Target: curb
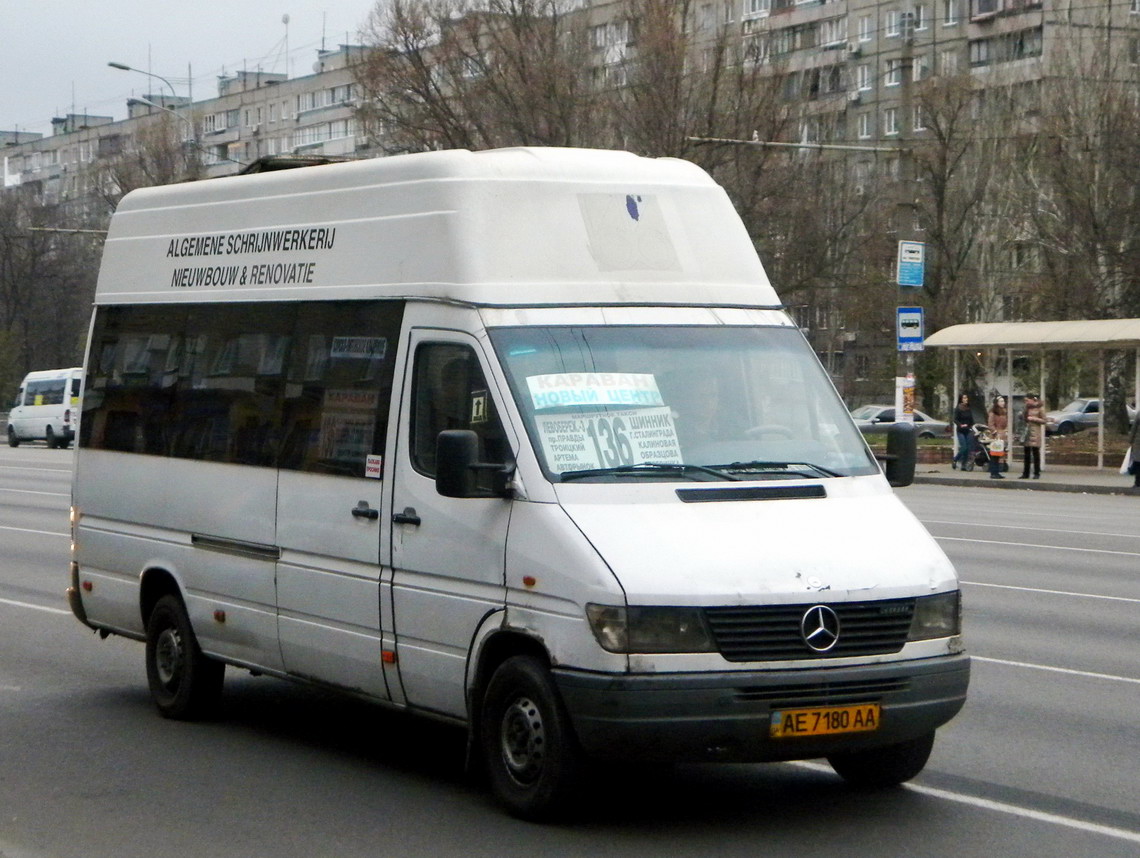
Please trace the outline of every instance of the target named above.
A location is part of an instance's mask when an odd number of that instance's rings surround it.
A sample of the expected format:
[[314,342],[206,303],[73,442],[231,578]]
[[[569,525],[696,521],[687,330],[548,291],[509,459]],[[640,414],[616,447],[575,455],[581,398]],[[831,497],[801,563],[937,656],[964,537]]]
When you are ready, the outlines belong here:
[[1113,495],[1132,495],[1140,493],[1129,486],[1085,485],[1050,483],[1042,480],[1034,481],[1024,481],[1013,478],[1007,478],[1003,480],[985,480],[948,477],[923,477],[916,474],[912,484],[939,485],[995,489]]

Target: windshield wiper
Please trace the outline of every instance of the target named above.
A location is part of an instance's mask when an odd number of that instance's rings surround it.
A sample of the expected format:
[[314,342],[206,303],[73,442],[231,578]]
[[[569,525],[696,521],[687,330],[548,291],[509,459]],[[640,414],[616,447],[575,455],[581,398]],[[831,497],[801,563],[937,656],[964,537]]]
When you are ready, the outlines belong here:
[[700,465],[669,463],[644,462],[634,464],[605,468],[586,469],[563,472],[560,476],[562,482],[585,478],[600,476],[636,476],[648,474],[656,475],[672,473],[689,475],[702,474],[724,481],[740,481],[741,478],[717,469]]
[[747,473],[752,472],[775,471],[788,475],[811,476],[823,475],[829,477],[842,477],[840,473],[812,463],[804,462],[755,461],[742,461],[719,465],[711,465],[709,468],[730,473]]

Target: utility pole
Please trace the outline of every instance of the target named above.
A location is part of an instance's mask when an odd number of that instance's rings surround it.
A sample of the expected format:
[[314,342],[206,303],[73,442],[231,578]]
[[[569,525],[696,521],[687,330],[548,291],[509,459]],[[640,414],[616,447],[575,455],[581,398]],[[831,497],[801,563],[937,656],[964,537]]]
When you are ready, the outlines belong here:
[[896,393],[895,397],[896,421],[913,422],[913,410],[915,406],[915,389],[914,360],[915,348],[921,348],[921,342],[904,346],[900,320],[908,315],[905,311],[905,290],[916,286],[915,280],[903,276],[904,241],[908,243],[906,250],[919,253],[921,258],[917,285],[921,287],[921,278],[925,263],[923,246],[917,243],[915,198],[916,194],[911,134],[914,123],[912,92],[914,60],[915,14],[913,9],[902,13],[900,22],[901,52],[899,63],[899,100],[897,110],[897,130],[898,150],[895,219],[895,229],[898,242],[898,259],[896,328],[899,342],[896,357]]

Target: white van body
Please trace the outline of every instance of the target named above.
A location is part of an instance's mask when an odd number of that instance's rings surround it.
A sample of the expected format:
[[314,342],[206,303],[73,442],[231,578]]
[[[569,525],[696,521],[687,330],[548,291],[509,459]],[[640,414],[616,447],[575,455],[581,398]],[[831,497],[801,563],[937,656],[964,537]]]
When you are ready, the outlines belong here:
[[15,447],[24,441],[45,441],[49,447],[68,448],[75,436],[78,417],[82,380],[82,368],[70,368],[31,372],[22,381],[9,410],[7,433],[9,446]]
[[728,195],[694,164],[616,152],[517,149],[427,153],[133,191],[111,221],[98,283],[73,493],[72,611],[92,629],[147,641],[148,682],[162,715],[195,718],[217,701],[224,664],[338,688],[393,706],[464,723],[497,796],[513,813],[538,819],[560,809],[586,758],[753,761],[826,757],[853,783],[900,782],[923,768],[935,730],[963,706],[970,666],[961,646],[957,576],[941,549],[895,496],[803,336],[783,311]]

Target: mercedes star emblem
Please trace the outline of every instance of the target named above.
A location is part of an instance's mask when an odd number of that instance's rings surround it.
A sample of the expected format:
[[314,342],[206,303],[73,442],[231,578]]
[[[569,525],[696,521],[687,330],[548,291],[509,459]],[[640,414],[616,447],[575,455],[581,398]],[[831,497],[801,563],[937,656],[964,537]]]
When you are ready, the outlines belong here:
[[840,631],[840,621],[834,610],[824,605],[817,605],[808,609],[804,614],[800,624],[802,637],[808,647],[817,652],[826,652],[832,649],[837,642]]

